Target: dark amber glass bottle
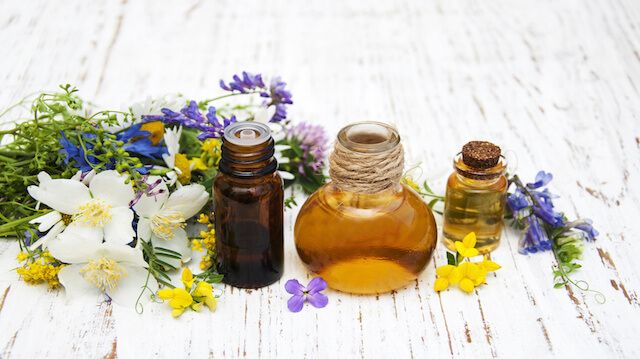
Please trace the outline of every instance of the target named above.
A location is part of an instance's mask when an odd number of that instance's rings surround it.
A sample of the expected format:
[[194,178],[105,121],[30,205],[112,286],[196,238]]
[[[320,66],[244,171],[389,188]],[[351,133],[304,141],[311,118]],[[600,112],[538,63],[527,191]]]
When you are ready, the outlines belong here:
[[283,239],[283,181],[276,171],[277,163],[274,157],[274,141],[267,126],[256,122],[240,122],[226,128],[222,142],[222,155],[218,173],[213,183],[214,197],[214,213],[216,233],[217,269],[224,277],[223,281],[235,287],[248,288],[257,288],[269,285],[280,279],[283,273],[284,262]]

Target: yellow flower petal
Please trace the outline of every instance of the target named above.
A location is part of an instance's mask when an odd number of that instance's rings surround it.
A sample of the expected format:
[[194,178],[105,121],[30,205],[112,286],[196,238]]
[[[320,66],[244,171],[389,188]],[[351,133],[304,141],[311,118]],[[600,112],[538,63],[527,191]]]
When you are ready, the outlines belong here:
[[191,179],[191,169],[189,161],[186,155],[179,153],[175,154],[175,166],[180,172],[178,175],[178,180],[183,184],[188,184]]
[[189,268],[184,267],[181,277],[182,281],[185,287],[185,289],[190,290],[193,285],[194,279],[193,280],[193,275]]
[[483,261],[479,263],[483,270],[490,272],[495,271],[501,268],[502,267],[498,264],[490,260],[488,260],[486,256],[485,256]]
[[[458,251],[463,257],[470,258],[477,256],[479,254],[478,250],[474,248],[469,248],[463,247],[458,250]],[[455,243],[459,243],[461,242],[457,242]]]
[[168,300],[172,298],[173,298],[173,290],[170,288],[166,288],[159,290],[157,293],[158,297],[163,300]]
[[182,309],[173,309],[172,311],[172,315],[175,319],[175,317],[179,317],[184,311],[183,307]]
[[157,145],[163,138],[164,134],[164,124],[160,121],[155,121],[142,124],[140,130],[150,132],[149,138],[153,145]]
[[445,289],[449,286],[449,282],[447,279],[443,278],[437,278],[434,284],[434,290],[437,292],[441,291]]
[[185,289],[181,288],[173,288],[173,298],[169,302],[170,306],[175,309],[183,309],[189,307],[193,303],[193,299],[191,295]]
[[476,236],[475,232],[470,232],[464,237],[462,243],[463,241],[464,246],[468,248],[474,248],[476,244]]
[[441,277],[448,277],[455,268],[455,266],[447,264],[439,267],[436,270],[436,275],[440,276]]
[[202,309],[203,303],[194,303],[191,305],[191,309],[197,312],[198,312]]
[[474,285],[477,286],[481,285],[486,282],[486,277],[483,275],[479,275],[481,276],[477,276],[474,280]]
[[217,307],[217,301],[215,297],[211,296],[212,297],[208,297],[205,301],[205,303],[210,310],[211,311],[215,311]]
[[475,287],[474,282],[471,280],[467,278],[463,278],[460,282],[459,285],[460,289],[467,293],[471,293]]

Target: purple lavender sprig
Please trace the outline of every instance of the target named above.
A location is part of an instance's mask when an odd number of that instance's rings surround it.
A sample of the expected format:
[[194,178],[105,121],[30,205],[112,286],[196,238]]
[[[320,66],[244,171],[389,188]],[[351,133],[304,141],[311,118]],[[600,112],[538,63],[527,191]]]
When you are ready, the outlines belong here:
[[212,106],[209,107],[207,113],[203,115],[200,110],[196,101],[191,100],[188,104],[178,112],[165,108],[161,109],[162,115],[143,115],[142,118],[144,122],[161,121],[168,125],[180,125],[188,128],[192,128],[200,131],[198,139],[203,140],[209,138],[218,138],[222,136],[226,127],[232,123],[237,121],[235,115],[228,118],[221,116],[222,123],[216,112],[216,108]]
[[286,119],[287,113],[287,105],[293,104],[291,92],[286,89],[286,83],[282,81],[280,77],[274,77],[268,86],[265,85],[261,74],[254,75],[247,72],[242,72],[242,76],[236,75],[233,76],[233,81],[226,83],[220,79],[220,87],[226,91],[244,94],[253,93],[257,93],[266,100],[263,103],[264,106],[275,106],[275,112],[269,122],[280,122]]

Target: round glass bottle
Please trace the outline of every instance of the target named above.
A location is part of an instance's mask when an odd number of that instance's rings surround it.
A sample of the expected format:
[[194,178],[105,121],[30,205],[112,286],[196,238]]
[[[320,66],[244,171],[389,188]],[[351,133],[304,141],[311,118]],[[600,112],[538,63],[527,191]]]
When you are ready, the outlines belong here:
[[317,190],[303,205],[297,218],[294,231],[296,248],[301,259],[310,270],[323,277],[331,288],[345,292],[366,294],[381,293],[400,288],[415,280],[428,262],[436,243],[437,229],[432,212],[418,194],[400,182],[403,168],[403,154],[399,136],[396,130],[386,124],[374,122],[364,122],[350,125],[340,130],[330,162],[330,172],[332,181]]
[[216,232],[217,268],[224,277],[223,282],[236,287],[249,288],[259,288],[275,282],[282,277],[284,264],[283,237],[283,181],[276,171],[277,163],[274,157],[274,141],[267,126],[256,122],[240,122],[226,128],[222,141],[219,171],[215,178],[213,186],[215,228]]
[[462,151],[453,159],[454,171],[448,179],[445,198],[443,236],[446,247],[455,251],[455,241],[461,241],[468,232],[475,232],[477,240],[476,248],[482,253],[487,253],[495,249],[499,245],[502,230],[505,199],[508,183],[505,175],[507,163],[499,147],[489,142],[481,141],[471,141],[464,146]]

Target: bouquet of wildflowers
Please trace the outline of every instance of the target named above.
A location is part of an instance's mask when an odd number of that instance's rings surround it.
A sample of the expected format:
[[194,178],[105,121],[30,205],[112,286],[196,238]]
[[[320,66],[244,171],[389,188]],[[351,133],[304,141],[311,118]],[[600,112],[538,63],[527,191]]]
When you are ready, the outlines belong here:
[[[87,105],[70,85],[61,86],[62,92],[40,94],[32,101],[29,118],[15,120],[12,128],[0,131],[0,220],[0,237],[18,237],[21,248],[17,273],[28,283],[47,283],[51,287],[63,286],[71,296],[105,294],[116,302],[132,306],[162,288],[175,289],[171,279],[174,271],[190,262],[196,252],[204,252],[199,264],[201,272],[181,281],[199,284],[193,291],[183,290],[191,299],[178,290],[181,305],[188,302],[198,309],[205,303],[211,309],[216,308],[210,292],[211,284],[221,280],[215,269],[215,232],[209,219],[211,189],[221,155],[221,137],[227,125],[239,121],[259,121],[270,125],[277,144],[275,154],[286,186],[297,185],[309,193],[325,182],[323,172],[327,139],[322,128],[304,123],[293,124],[287,117],[287,109],[293,102],[285,83],[276,77],[269,82],[264,81],[262,75],[244,72],[229,82],[219,81],[224,95],[200,101],[187,100],[180,96],[164,97],[135,104],[124,110],[96,110]],[[174,301],[172,291],[163,290],[159,298]]]

